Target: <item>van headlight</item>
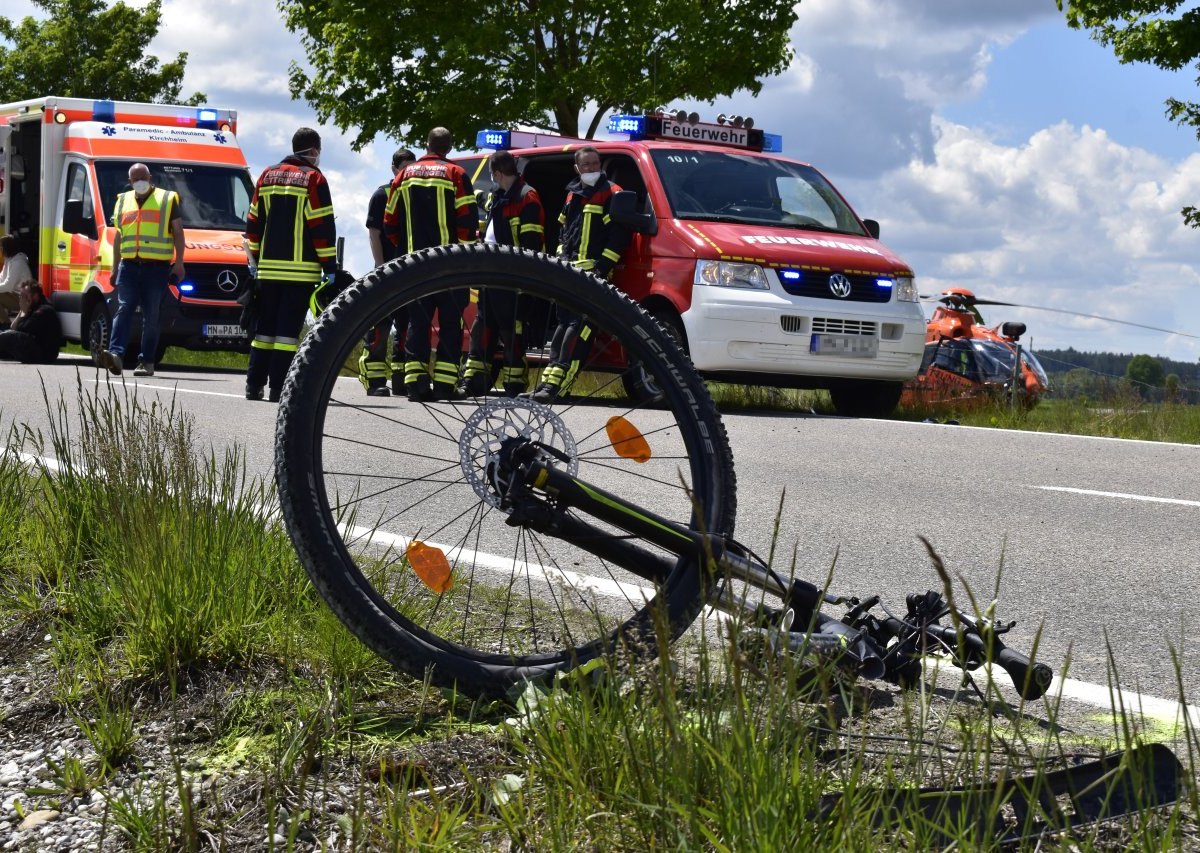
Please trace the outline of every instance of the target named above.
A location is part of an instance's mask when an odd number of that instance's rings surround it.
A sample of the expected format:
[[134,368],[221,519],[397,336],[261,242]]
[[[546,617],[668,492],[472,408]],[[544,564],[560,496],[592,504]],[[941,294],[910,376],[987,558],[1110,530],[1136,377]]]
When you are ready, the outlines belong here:
[[894,278],[894,293],[897,301],[914,302],[919,301],[919,297],[916,287],[914,278],[911,276],[898,276]]
[[694,284],[699,285],[761,289],[769,289],[767,278],[761,266],[753,264],[719,261],[699,260],[696,265]]

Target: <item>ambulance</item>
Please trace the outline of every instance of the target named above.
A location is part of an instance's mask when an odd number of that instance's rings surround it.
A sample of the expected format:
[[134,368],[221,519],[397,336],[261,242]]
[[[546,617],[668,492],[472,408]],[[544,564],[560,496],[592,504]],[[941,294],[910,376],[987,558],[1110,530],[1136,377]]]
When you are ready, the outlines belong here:
[[[484,130],[477,135],[477,149],[511,149],[526,181],[539,192],[546,210],[546,239],[550,252],[557,244],[558,218],[573,171],[573,151],[586,144],[599,150],[605,174],[625,191],[613,198],[612,215],[634,234],[612,279],[671,334],[705,378],[736,383],[828,390],[838,413],[857,416],[886,416],[897,406],[904,382],[916,376],[923,352],[926,322],[910,266],[879,240],[878,222],[860,218],[828,180],[812,165],[781,156],[782,139],[753,126],[753,119],[719,117],[716,123],[699,122],[699,115],[660,111],[647,115],[616,115],[608,122],[609,140],[588,140],[512,130]],[[486,154],[457,159],[473,177],[476,191],[489,192],[493,187]],[[636,399],[656,393],[648,378],[628,371],[625,390]]]
[[[127,172],[135,161],[148,165],[155,185],[179,193],[185,237],[185,279],[170,284],[160,314],[161,332],[157,362],[168,345],[201,350],[249,350],[249,340],[239,325],[240,307],[234,299],[249,275],[242,239],[254,185],[238,142],[235,110],[55,97],[46,97],[0,105],[0,233],[15,235],[59,315],[65,337],[90,349],[95,362],[109,341],[116,304],[110,272],[116,229],[110,223],[117,195],[130,189]],[[135,317],[133,351],[140,331],[140,317]]]

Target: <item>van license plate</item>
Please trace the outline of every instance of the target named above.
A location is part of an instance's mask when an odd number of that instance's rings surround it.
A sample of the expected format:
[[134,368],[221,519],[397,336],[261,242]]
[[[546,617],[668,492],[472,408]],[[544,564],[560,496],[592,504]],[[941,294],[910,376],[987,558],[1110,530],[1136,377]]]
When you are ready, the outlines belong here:
[[204,336],[209,337],[246,337],[245,332],[240,325],[226,324],[206,324],[204,327]]
[[878,352],[878,338],[873,336],[846,335],[812,334],[810,351],[814,354],[851,357],[874,358]]

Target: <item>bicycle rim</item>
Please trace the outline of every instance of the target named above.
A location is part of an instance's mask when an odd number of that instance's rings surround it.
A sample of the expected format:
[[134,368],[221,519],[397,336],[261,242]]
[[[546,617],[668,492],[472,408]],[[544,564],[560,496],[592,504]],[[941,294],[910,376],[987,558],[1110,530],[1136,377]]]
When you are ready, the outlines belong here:
[[[354,284],[323,314],[299,348],[284,388],[277,427],[276,474],[283,516],[302,562],[320,594],[348,627],[371,648],[403,671],[473,694],[502,694],[515,683],[570,668],[619,646],[644,654],[653,652],[660,640],[677,636],[695,617],[713,580],[694,559],[673,557],[609,525],[590,519],[601,535],[595,544],[565,541],[552,531],[516,524],[501,495],[502,448],[531,440],[553,449],[554,466],[583,481],[691,529],[732,534],[735,506],[734,467],[722,424],[701,380],[656,323],[614,288],[551,258],[502,247],[474,244],[432,249],[391,262]],[[450,294],[474,292],[520,293],[522,326],[533,374],[543,365],[555,314],[532,307],[552,303],[586,317],[592,345],[569,394],[545,405],[494,391],[453,401],[414,403],[403,397],[367,398],[354,372],[363,333],[405,305]],[[601,545],[617,541],[642,547],[667,569],[650,581],[617,566]],[[662,398],[643,404],[623,396],[628,363],[652,375]]]

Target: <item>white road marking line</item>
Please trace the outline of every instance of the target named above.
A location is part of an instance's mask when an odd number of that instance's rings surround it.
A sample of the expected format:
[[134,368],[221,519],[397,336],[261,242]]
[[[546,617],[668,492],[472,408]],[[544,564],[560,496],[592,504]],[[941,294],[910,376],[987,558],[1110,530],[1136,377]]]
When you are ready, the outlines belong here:
[[[527,562],[483,552],[426,541],[425,544],[443,550],[451,563],[462,561],[487,570],[512,576],[527,577],[565,585],[575,590],[583,590],[606,596],[644,603],[652,599],[656,591],[652,588],[560,569],[550,566],[530,566]],[[412,538],[379,530],[356,526],[348,528],[343,525],[338,525],[350,541],[359,540],[366,544],[377,543],[392,547],[401,552],[407,548]]]
[[[1114,712],[1118,703],[1129,712],[1172,725],[1180,725],[1186,712],[1193,726],[1200,727],[1200,708],[1188,707],[1179,702],[1126,690],[1114,690],[1108,686],[1055,675],[1047,694],[1051,699],[1062,698]],[[532,567],[527,563],[479,551],[451,548],[431,542],[426,542],[447,552],[448,559],[470,561],[481,568],[496,572],[541,578],[547,582],[557,581],[574,589],[635,601],[648,601],[655,594],[652,588],[550,567]],[[352,538],[361,538],[369,542],[373,540],[401,549],[406,549],[412,538],[358,526],[343,529]],[[27,464],[41,466],[51,473],[57,473],[62,467],[57,459],[20,452],[16,456]],[[706,606],[701,616],[706,618],[729,619],[728,615]],[[1007,681],[1007,675],[1000,682]]]
[[[156,391],[226,397],[237,399],[244,399],[244,393],[240,394],[193,389],[149,384],[137,380],[127,383],[135,389],[143,389]],[[105,384],[106,380],[99,378],[94,381],[97,386]],[[109,384],[116,385],[118,381],[114,381]]]
[[1084,495],[1106,497],[1196,507],[1200,507],[1200,501],[1179,499],[1164,498],[1142,495],[1065,487],[1051,486],[1037,486],[1029,485],[1025,487],[1041,490],[1063,492]]

